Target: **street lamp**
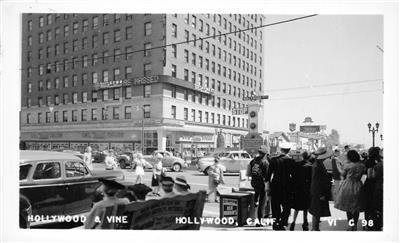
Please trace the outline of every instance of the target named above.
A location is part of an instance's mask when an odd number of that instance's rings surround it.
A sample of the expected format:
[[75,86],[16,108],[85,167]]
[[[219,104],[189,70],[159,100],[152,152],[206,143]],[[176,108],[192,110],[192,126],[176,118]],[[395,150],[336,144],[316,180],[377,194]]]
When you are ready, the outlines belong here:
[[145,110],[143,106],[136,106],[136,109],[137,111],[142,110],[142,117],[141,126],[142,124],[141,133],[141,151],[144,156],[144,124],[145,114]]
[[[375,127],[373,127],[372,126],[371,123],[368,123],[367,125],[370,133],[372,133],[372,146],[375,147],[375,132],[378,132],[379,125],[378,121],[375,125]],[[370,128],[372,127],[372,129]]]
[[383,140],[383,134],[380,134],[380,138],[382,142]]

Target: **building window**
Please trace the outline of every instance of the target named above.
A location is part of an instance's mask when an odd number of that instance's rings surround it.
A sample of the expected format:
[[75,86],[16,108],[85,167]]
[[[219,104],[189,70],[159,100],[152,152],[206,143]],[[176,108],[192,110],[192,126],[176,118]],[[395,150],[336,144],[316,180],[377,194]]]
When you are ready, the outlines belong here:
[[87,92],[85,91],[86,92],[82,92],[82,103],[86,103],[87,101]]
[[98,27],[98,17],[96,16],[92,18],[92,28],[95,29]]
[[43,33],[39,33],[39,43],[43,43],[44,41],[44,34]]
[[188,99],[189,93],[187,89],[185,89],[184,92],[184,100],[188,101]]
[[134,55],[133,50],[133,48],[131,47],[126,47],[125,52],[126,55],[125,56],[126,60],[132,60],[133,58],[133,53]]
[[202,122],[202,111],[199,110],[198,113],[198,122]]
[[27,88],[27,92],[30,93],[32,92],[32,83],[28,83]]
[[113,107],[113,120],[118,120],[119,118],[119,107]]
[[97,102],[98,95],[97,91],[92,91],[92,102]]
[[103,101],[107,101],[108,99],[108,90],[106,89],[104,90],[103,91],[102,95]]
[[120,42],[121,40],[121,31],[119,30],[114,30],[114,42]]
[[81,121],[87,121],[87,109],[82,109],[81,112]]
[[188,120],[188,108],[184,108],[184,120]]
[[196,28],[197,20],[196,16],[194,15],[192,15],[192,27],[195,28]]
[[115,100],[119,100],[120,98],[120,88],[114,88],[113,91],[113,99]]
[[106,110],[106,108],[102,108],[102,120],[108,120],[107,108]]
[[63,102],[64,106],[66,104],[68,104],[68,94],[63,94]]
[[176,119],[176,106],[171,106],[171,117],[174,119]]
[[130,78],[132,75],[132,67],[130,66],[126,67],[125,68],[125,78]]
[[131,106],[127,106],[125,107],[124,118],[127,119],[131,119],[131,115],[132,111]]
[[126,40],[132,39],[133,37],[133,27],[131,26],[127,27],[126,28]]
[[188,69],[184,69],[184,79],[185,81],[189,81],[189,70]]
[[50,30],[46,32],[46,39],[47,41],[51,41],[52,37],[52,34]]
[[121,53],[120,49],[114,49],[114,62],[117,62],[121,60]]
[[59,105],[60,103],[60,99],[58,95],[55,95],[54,98],[54,103],[55,105]]
[[151,55],[150,48],[151,50],[152,44],[150,43],[145,43],[144,46],[144,56],[146,57]]
[[144,105],[143,108],[144,114],[144,118],[150,118],[151,116],[150,111],[150,107],[152,106],[148,105]]
[[96,119],[97,121],[97,108],[92,108],[91,111],[91,120],[95,121]]
[[28,31],[31,31],[32,29],[32,21],[30,21],[32,20],[28,21]]
[[196,54],[194,53],[192,53],[192,64],[195,65],[196,65]]
[[120,69],[119,68],[115,68],[113,71],[114,75],[114,80],[116,80],[120,78]]
[[209,123],[209,112],[205,112],[205,123]]
[[176,44],[172,44],[172,54],[174,58],[177,58],[177,48]]
[[192,78],[191,79],[192,83],[194,83],[195,85],[196,81],[196,73],[192,71]]
[[92,75],[92,82],[93,84],[98,83],[98,76],[97,72],[93,72]]
[[184,58],[187,64],[188,62],[189,64],[189,51],[185,49],[184,52]]
[[144,24],[144,35],[147,36],[152,34],[152,23],[150,22],[148,22]]
[[43,27],[44,25],[44,17],[39,17],[39,27]]
[[107,32],[105,33],[103,33],[103,45],[105,45],[109,44],[109,33]]
[[72,110],[72,122],[77,122],[78,118],[77,120],[78,114],[77,115],[78,111],[78,110]]
[[191,109],[191,121],[195,122],[195,109]]
[[78,95],[75,91],[73,94],[73,98],[72,103],[74,104],[78,102]]
[[68,122],[68,116],[67,111],[63,111],[63,122]]
[[75,22],[74,24],[73,22],[73,34],[77,34],[78,32],[79,24]]
[[83,61],[82,59],[82,66],[83,68],[88,67],[88,55],[87,57],[86,55],[82,57]]
[[215,114],[213,113],[211,113],[211,123],[214,124],[215,124]]
[[184,35],[185,39],[185,40],[188,44],[189,42],[189,31],[185,30],[184,34],[185,33]]
[[59,121],[59,112],[58,111],[54,111],[53,118],[55,123],[58,123]]
[[124,86],[125,99],[129,99],[132,98],[132,88],[129,86],[125,87]]
[[172,63],[171,68],[171,75],[172,77],[176,77],[177,75],[177,69],[176,65],[173,65]]
[[177,25],[176,24],[172,24],[172,35],[173,37],[177,37]]
[[108,74],[108,70],[103,70],[103,82],[108,82],[109,81]]
[[150,97],[151,93],[151,85],[144,85],[144,97],[146,98]]
[[150,76],[151,74],[152,68],[151,63],[147,63],[145,64],[144,65],[144,76]]
[[51,105],[51,96],[47,96],[46,99],[46,105],[49,106]]

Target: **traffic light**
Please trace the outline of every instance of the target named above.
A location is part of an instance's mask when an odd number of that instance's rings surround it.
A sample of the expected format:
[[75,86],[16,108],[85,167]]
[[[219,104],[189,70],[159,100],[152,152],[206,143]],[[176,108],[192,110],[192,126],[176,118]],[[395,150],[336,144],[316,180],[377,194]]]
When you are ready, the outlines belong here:
[[263,116],[262,107],[260,104],[249,104],[248,109],[248,123],[249,133],[261,134],[263,131],[262,124],[263,120]]

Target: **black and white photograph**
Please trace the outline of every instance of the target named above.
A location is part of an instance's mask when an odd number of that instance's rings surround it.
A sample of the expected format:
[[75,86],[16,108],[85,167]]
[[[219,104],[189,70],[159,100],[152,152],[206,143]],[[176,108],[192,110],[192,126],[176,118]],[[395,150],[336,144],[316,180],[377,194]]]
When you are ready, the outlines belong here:
[[[220,232],[222,237],[229,232],[241,232],[242,242],[259,237],[307,237],[318,242],[329,237],[307,231],[343,234],[346,240],[359,239],[393,242],[400,240],[394,230],[398,227],[398,156],[398,9],[398,2],[359,4],[361,8],[350,8],[344,3],[331,9],[323,8],[286,9],[284,4],[268,8],[266,3],[237,2],[225,10],[221,2],[212,7],[180,7],[178,2],[166,7],[131,3],[124,1],[95,6],[95,2],[28,2],[6,1],[2,4],[1,85],[1,168],[2,212],[8,215],[1,222],[3,241],[74,241],[73,234],[83,235],[76,241],[88,241],[95,233],[100,241],[117,237],[140,236],[143,241],[160,241],[160,232],[175,232],[176,237],[212,239],[193,231]],[[241,239],[230,236],[229,242]]]

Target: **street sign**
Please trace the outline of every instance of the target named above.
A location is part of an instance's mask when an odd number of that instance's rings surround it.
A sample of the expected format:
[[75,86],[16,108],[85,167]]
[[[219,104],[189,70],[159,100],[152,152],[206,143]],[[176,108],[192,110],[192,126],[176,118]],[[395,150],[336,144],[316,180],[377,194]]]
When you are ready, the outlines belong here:
[[253,101],[267,99],[270,97],[267,95],[251,95],[253,96],[249,96],[243,97],[243,101]]
[[239,115],[248,114],[248,107],[246,106],[247,107],[239,108],[232,108],[232,115]]

